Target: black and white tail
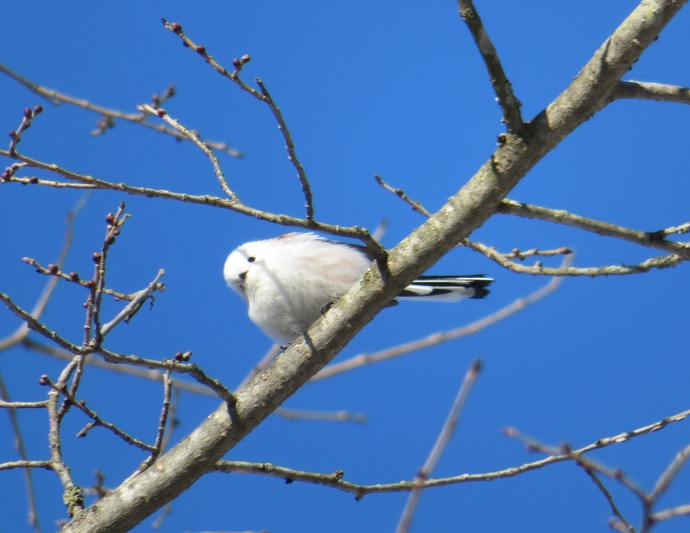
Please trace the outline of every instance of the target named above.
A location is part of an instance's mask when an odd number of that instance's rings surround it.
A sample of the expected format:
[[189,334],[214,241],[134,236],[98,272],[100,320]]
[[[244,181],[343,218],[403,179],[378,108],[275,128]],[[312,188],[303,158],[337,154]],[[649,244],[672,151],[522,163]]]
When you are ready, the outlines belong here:
[[488,287],[494,280],[483,275],[465,275],[461,276],[422,276],[401,292],[397,299],[409,299],[444,302],[456,302],[465,298],[480,299],[486,297],[489,292]]

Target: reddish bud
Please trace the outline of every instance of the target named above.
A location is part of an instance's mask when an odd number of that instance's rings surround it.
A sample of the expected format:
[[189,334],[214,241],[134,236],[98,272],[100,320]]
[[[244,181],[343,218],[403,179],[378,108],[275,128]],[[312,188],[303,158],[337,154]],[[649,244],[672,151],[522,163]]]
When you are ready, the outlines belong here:
[[94,252],[93,256],[92,254],[92,260],[95,262],[93,263],[98,263],[100,262],[102,258],[102,254],[99,252]]
[[57,274],[59,270],[58,266],[55,264],[49,264],[48,267],[50,274]]
[[233,59],[232,63],[235,68],[240,68],[242,65],[241,61],[238,59]]
[[80,281],[79,280],[79,274],[76,272],[71,272],[69,275],[71,281],[76,282]]
[[106,216],[106,223],[112,225],[115,220],[115,216],[113,213],[109,212]]
[[246,54],[242,56],[240,60],[242,64],[245,64],[251,61],[251,56],[248,54]]
[[17,134],[15,130],[10,130],[9,133],[9,137],[13,139],[16,138]]
[[43,374],[39,379],[39,384],[43,386],[45,386],[49,384],[49,380],[47,375],[45,374]]
[[182,27],[180,24],[176,23],[171,23],[170,26],[170,30],[179,35],[182,33]]
[[95,284],[94,280],[90,279],[92,280],[88,280],[85,282],[85,286],[88,288],[92,288]]
[[167,113],[164,109],[160,108],[156,110],[157,112],[156,111],[157,116],[162,118],[163,117],[167,115]]
[[37,115],[43,112],[43,109],[41,105],[36,105],[34,108],[33,113],[34,111],[34,115]]
[[24,111],[24,116],[29,119],[33,117],[33,113],[32,109],[27,107]]
[[200,45],[196,46],[196,52],[202,55],[206,55],[206,50],[204,46]]
[[37,184],[39,180],[38,179],[38,178],[34,176],[29,178],[29,183],[33,184]]

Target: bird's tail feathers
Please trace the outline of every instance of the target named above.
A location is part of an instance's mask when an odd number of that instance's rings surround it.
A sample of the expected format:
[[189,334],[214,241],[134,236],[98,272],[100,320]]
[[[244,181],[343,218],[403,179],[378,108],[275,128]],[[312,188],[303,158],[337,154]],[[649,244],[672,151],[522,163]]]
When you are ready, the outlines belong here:
[[414,299],[420,301],[455,302],[467,298],[480,299],[486,297],[489,292],[488,287],[494,280],[481,274],[474,275],[450,276],[422,276],[403,290],[397,299]]

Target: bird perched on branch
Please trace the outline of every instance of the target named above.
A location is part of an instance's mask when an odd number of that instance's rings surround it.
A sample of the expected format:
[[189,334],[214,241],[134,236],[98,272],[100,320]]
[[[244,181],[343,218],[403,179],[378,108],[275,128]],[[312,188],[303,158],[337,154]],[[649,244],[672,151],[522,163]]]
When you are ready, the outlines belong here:
[[[369,267],[372,261],[365,248],[347,243],[331,241],[311,233],[289,233],[279,237],[245,243],[231,252],[224,265],[224,276],[229,286],[247,300],[249,318],[276,342],[283,344],[291,342],[306,330],[328,306],[350,289]],[[396,300],[408,299],[445,302],[455,302],[467,298],[481,299],[489,293],[488,286],[493,280],[482,275],[461,275],[457,276],[422,276],[407,287],[397,296]]]

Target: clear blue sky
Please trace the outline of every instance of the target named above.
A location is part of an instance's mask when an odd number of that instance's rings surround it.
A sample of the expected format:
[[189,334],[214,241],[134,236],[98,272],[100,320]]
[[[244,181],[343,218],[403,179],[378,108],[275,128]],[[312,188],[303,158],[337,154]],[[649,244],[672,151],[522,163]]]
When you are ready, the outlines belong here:
[[[161,25],[161,16],[175,22],[226,66],[247,52],[254,58],[243,74],[247,82],[261,76],[284,113],[314,189],[317,217],[326,222],[375,228],[383,218],[390,224],[383,243],[391,248],[423,219],[373,181],[375,172],[436,211],[490,155],[503,128],[485,69],[453,2],[214,2],[198,4],[176,1],[36,5],[13,1],[4,7],[0,35],[2,62],[30,80],[100,105],[130,111],[173,82],[178,93],[164,108],[187,126],[244,151],[244,160],[220,156],[228,181],[246,203],[267,210],[302,216],[303,199],[271,112],[215,72]],[[688,266],[673,269],[619,278],[569,279],[548,299],[472,337],[310,385],[288,401],[286,408],[362,412],[369,418],[365,425],[270,419],[227,457],[325,473],[343,469],[351,482],[383,483],[412,478],[429,452],[469,363],[479,356],[486,365],[435,476],[487,472],[538,459],[499,430],[512,425],[547,443],[578,446],[650,423],[689,408]],[[126,292],[144,287],[162,266],[167,292],[109,340],[112,350],[158,359],[192,349],[195,362],[233,388],[269,348],[269,342],[247,318],[243,302],[226,288],[221,269],[228,252],[241,242],[280,234],[286,230],[227,211],[96,191],[78,217],[66,270],[91,274],[91,253],[101,245],[105,214],[124,199],[132,216],[111,255],[108,284]],[[689,107],[648,101],[621,101],[599,113],[538,164],[509,197],[651,232],[689,221],[687,165]],[[42,103],[45,110],[18,146],[27,155],[109,180],[191,193],[222,195],[207,159],[195,147],[121,121],[103,137],[90,137],[98,116],[69,106],[53,106],[5,76],[0,76],[0,130],[17,128],[24,107]],[[257,476],[208,475],[174,503],[161,531],[393,531],[407,495],[372,495],[359,502],[336,490]],[[637,2],[576,2],[477,2],[528,119],[557,96]],[[431,490],[424,494],[412,531],[607,531],[608,505],[590,479],[574,464],[562,464],[511,479]],[[431,270],[435,273],[485,273],[496,279],[490,298],[453,305],[407,304],[383,311],[338,357],[338,361],[469,323],[539,288],[549,280],[510,273],[470,250],[454,250]],[[46,280],[19,260],[25,256],[52,263],[64,241],[64,215],[82,197],[78,192],[0,185],[0,290],[31,309]],[[567,228],[503,216],[492,219],[472,237],[502,250],[569,246],[577,252],[576,266],[636,263],[659,253]],[[79,394],[107,419],[152,442],[163,391],[158,384],[89,368]],[[89,487],[96,467],[105,473],[107,486],[116,486],[145,456],[98,428],[85,439],[72,438],[87,420],[73,412],[63,430],[64,453],[78,483]],[[687,422],[592,456],[624,470],[648,490],[689,436]],[[626,78],[690,86],[690,14],[686,8],[642,57]],[[0,355],[0,371],[15,400],[39,400],[46,393],[36,382],[43,372],[56,377],[62,365],[44,356],[18,349]],[[84,293],[63,282],[45,314],[45,323],[77,342],[82,335]],[[27,531],[23,474],[1,473],[2,531]],[[44,531],[64,516],[59,483],[53,473],[34,473]],[[217,406],[217,400],[182,394],[174,439],[181,439]],[[48,458],[45,412],[20,413],[31,458]],[[17,458],[7,415],[0,412],[0,462]],[[637,524],[639,505],[627,492],[607,482],[626,516]],[[662,506],[687,503],[689,475],[681,473]],[[17,327],[15,316],[0,308],[0,337]],[[687,531],[687,520],[676,519],[655,531]],[[149,532],[155,515],[136,529]]]

